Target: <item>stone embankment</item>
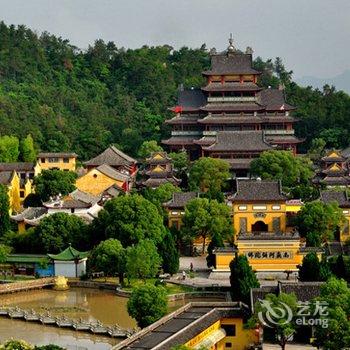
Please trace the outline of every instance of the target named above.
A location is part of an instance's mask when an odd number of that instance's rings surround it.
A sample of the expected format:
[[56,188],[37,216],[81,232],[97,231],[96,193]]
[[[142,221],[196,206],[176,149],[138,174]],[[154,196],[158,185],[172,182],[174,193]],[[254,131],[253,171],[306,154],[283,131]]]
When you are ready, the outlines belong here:
[[47,278],[43,278],[32,280],[14,282],[8,283],[0,284],[0,294],[4,294],[17,292],[35,289],[39,289],[44,288],[49,286],[53,286],[55,281],[53,277],[49,277]]

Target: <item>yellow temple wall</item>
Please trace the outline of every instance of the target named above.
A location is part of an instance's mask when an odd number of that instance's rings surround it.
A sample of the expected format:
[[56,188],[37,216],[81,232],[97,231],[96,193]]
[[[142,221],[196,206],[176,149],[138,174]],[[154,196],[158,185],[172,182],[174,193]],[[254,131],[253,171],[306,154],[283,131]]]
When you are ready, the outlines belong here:
[[42,170],[48,170],[58,168],[56,169],[62,170],[75,171],[76,169],[76,159],[75,157],[71,157],[69,158],[67,163],[63,161],[63,157],[57,157],[59,161],[55,162],[49,162],[49,158],[57,158],[55,157],[46,157],[44,162],[43,163],[41,158],[38,158],[37,162]]
[[8,192],[10,211],[10,215],[14,212],[19,212],[21,207],[20,190],[20,179],[16,172],[15,172],[11,181],[10,185],[6,186],[8,187]]
[[343,209],[343,214],[345,218],[345,223],[340,231],[340,241],[343,242],[350,240],[350,209]]
[[[261,221],[268,225],[268,232],[273,232],[273,221],[276,217],[280,219],[280,229],[283,233],[286,229],[286,207],[285,203],[238,203],[233,205],[233,226],[236,233],[239,233],[241,228],[240,225],[240,219],[244,217],[247,221],[247,232],[252,232],[252,225],[256,223],[257,221]],[[258,217],[260,213],[263,215]],[[264,207],[266,209],[260,209]]]
[[254,329],[244,329],[243,318],[226,318],[218,321],[214,323],[202,332],[197,335],[185,344],[184,345],[188,347],[193,348],[199,345],[207,338],[216,331],[220,329],[222,325],[229,325],[235,327],[235,336],[227,336],[223,339],[216,343],[211,349],[222,350],[230,348],[226,346],[227,343],[231,343],[231,349],[240,350],[245,350],[251,344],[259,341],[258,336]]
[[123,184],[123,182],[111,178],[102,173],[96,169],[91,169],[88,173],[77,179],[76,183],[76,187],[80,190],[94,195],[99,195],[111,186],[115,184],[121,187]]

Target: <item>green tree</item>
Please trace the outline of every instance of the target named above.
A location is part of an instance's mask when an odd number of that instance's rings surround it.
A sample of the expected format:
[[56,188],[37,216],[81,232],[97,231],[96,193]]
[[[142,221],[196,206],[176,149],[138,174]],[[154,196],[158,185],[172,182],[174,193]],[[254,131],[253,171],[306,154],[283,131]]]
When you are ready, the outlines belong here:
[[93,223],[92,230],[96,236],[97,240],[112,238],[118,239],[122,244],[125,247],[135,244],[145,239],[150,239],[157,243],[161,242],[165,235],[166,231],[162,217],[159,213],[156,206],[142,196],[135,194],[127,196],[121,196],[111,200],[106,203],[103,210],[100,211],[97,219]]
[[1,349],[6,350],[32,350],[33,348],[30,344],[22,340],[10,340],[1,345],[0,347]]
[[36,194],[38,194],[42,201],[47,201],[50,197],[60,195],[66,195],[75,190],[75,182],[77,178],[77,174],[73,172],[69,171],[55,170],[43,170],[42,173],[35,177],[33,183],[35,187]]
[[174,168],[177,173],[180,173],[181,171],[185,171],[188,169],[189,165],[189,158],[187,153],[185,152],[187,151],[182,151],[178,152],[172,152],[167,155],[172,159]]
[[207,264],[207,265],[210,269],[210,267],[216,268],[216,261],[215,256],[213,253],[214,249],[218,247],[222,247],[224,246],[224,242],[221,236],[219,235],[214,234],[212,237],[207,249],[208,254],[206,258]]
[[230,279],[231,291],[232,299],[236,301],[241,301],[250,304],[250,289],[260,287],[258,280],[254,272],[249,264],[247,257],[243,255],[238,255],[231,261],[230,266],[230,273],[231,271]]
[[150,188],[148,188],[144,189],[142,193],[144,197],[155,205],[156,205],[161,215],[165,216],[167,215],[166,211],[163,207],[162,204],[172,199],[173,193],[180,192],[181,192],[181,189],[171,183],[165,183],[154,189]]
[[126,267],[126,254],[125,250],[120,242],[116,239],[111,238],[101,242],[92,250],[91,255],[89,261],[91,268],[95,271],[102,271],[108,276],[113,276],[117,274],[119,278],[119,281],[122,285],[124,281],[124,275]]
[[8,190],[6,186],[1,184],[0,185],[0,210],[1,214],[0,219],[0,237],[4,236],[10,229],[10,223],[9,208],[10,210],[9,203]]
[[322,242],[333,239],[336,231],[342,224],[344,220],[343,214],[336,203],[326,204],[319,202],[311,202],[305,204],[297,214],[296,222],[301,236],[306,238],[307,246],[319,247]]
[[142,143],[138,152],[138,156],[143,159],[145,159],[149,157],[154,152],[163,151],[162,147],[154,140],[149,140],[151,141],[145,141]]
[[324,151],[326,146],[326,141],[320,138],[316,138],[311,141],[311,145],[309,150],[308,153],[309,158],[313,160],[316,160],[320,158],[324,155]]
[[157,251],[157,249],[153,241],[148,239],[146,239],[141,241],[137,244],[133,246],[128,247],[126,251],[126,272],[128,278],[138,278],[144,280],[148,278],[156,277],[162,262],[162,260]]
[[[286,345],[292,338],[296,331],[296,325],[289,317],[292,315],[296,315],[297,307],[297,297],[293,294],[280,293],[277,297],[275,294],[267,294],[264,301],[255,303],[253,316],[249,319],[248,324],[251,328],[255,328],[258,323],[262,326],[267,326],[261,322],[263,321],[268,322],[267,325],[274,330],[276,339],[282,350],[286,349]],[[276,310],[277,318],[271,313],[270,309]],[[279,312],[277,314],[277,310],[283,310],[283,313]]]
[[315,338],[314,345],[326,350],[343,349],[350,347],[350,321],[349,317],[350,313],[350,289],[345,281],[334,278],[330,278],[321,288],[320,297],[316,300],[327,304],[326,314],[318,316],[327,323],[327,327],[322,327],[322,325],[316,325]]
[[11,252],[12,248],[8,246],[3,244],[0,244],[0,264],[2,264],[6,262],[8,256]]
[[82,220],[82,219],[76,216],[63,213],[56,213],[42,219],[39,224],[35,229],[35,234],[37,238],[37,245],[42,247],[44,253],[57,253],[66,248],[68,244],[72,244],[74,248],[82,250],[87,248],[89,245],[87,233],[87,225]]
[[21,160],[25,162],[35,162],[36,158],[36,153],[32,136],[29,134],[25,137],[27,138],[22,139],[20,143],[20,152]]
[[153,285],[149,284],[145,284],[138,287],[134,288],[128,301],[127,306],[128,311],[129,315],[133,317],[137,322],[138,326],[142,328],[146,327],[160,319],[162,317],[166,315],[167,311],[167,297],[166,290],[162,287],[157,287]]
[[230,175],[229,172],[229,164],[225,161],[220,159],[204,157],[195,161],[190,169],[189,178],[189,185],[191,190],[198,191],[206,192],[209,198],[218,199]]
[[318,258],[316,253],[312,252],[309,252],[303,259],[302,264],[299,268],[299,279],[302,281],[319,281],[323,280],[321,277],[321,263]]
[[15,162],[18,160],[19,152],[19,141],[17,137],[15,136],[9,136],[5,135],[0,137],[0,162]]
[[195,198],[187,203],[185,209],[185,213],[182,220],[183,224],[181,230],[190,237],[195,238],[199,237],[203,239],[203,247],[202,252],[204,255],[205,249],[206,239],[214,236],[215,235],[223,239],[227,239],[231,238],[233,233],[229,207],[225,204],[219,203],[215,200],[209,200],[206,198]]
[[166,235],[162,241],[159,246],[159,252],[162,259],[162,267],[164,272],[172,275],[178,272],[179,268],[179,253],[176,246],[173,236],[169,230]]
[[307,184],[313,175],[311,167],[311,162],[305,158],[296,157],[289,151],[272,150],[264,152],[257,158],[252,161],[250,169],[252,174],[268,180],[272,179],[276,180],[277,179],[282,181],[282,185],[286,187],[293,187],[299,184]]

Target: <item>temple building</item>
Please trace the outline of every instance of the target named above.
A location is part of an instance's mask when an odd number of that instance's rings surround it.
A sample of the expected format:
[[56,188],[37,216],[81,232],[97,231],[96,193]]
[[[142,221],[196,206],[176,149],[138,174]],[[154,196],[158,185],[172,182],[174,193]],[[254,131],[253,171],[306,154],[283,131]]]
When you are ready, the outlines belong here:
[[176,186],[180,184],[180,180],[175,177],[173,173],[173,166],[172,159],[168,157],[166,152],[153,152],[150,157],[146,159],[146,170],[143,174],[148,178],[142,182],[143,186],[151,188],[156,188],[165,183],[170,183]]
[[76,164],[77,154],[70,152],[42,152],[37,155],[37,162],[42,170],[55,170],[72,171],[76,171]]
[[[303,142],[294,135],[294,124],[297,120],[291,114],[296,109],[285,101],[284,89],[261,88],[258,84],[260,72],[253,68],[252,55],[252,49],[248,47],[244,54],[234,47],[232,37],[228,49],[221,53],[211,52],[211,68],[202,73],[206,80],[206,85],[201,89],[179,90],[177,106],[171,108],[175,115],[165,123],[172,126],[171,138],[161,141],[173,151],[185,149],[189,153],[190,159],[195,159],[209,152],[208,147],[217,142],[216,136],[221,131],[230,132],[257,131],[264,135],[264,141],[279,149],[290,149],[296,154],[298,143]],[[231,163],[232,169],[235,170],[235,164]],[[249,135],[244,136],[249,139]]]
[[320,159],[319,163],[320,167],[313,181],[316,184],[321,185],[325,185],[328,187],[341,186],[346,187],[350,185],[350,172],[348,160],[349,158],[348,150],[340,151],[333,150],[328,152],[325,156]]
[[242,350],[251,349],[258,350],[262,350],[262,333],[260,328],[249,329],[245,325],[251,314],[249,307],[245,304],[241,302],[193,302],[187,304],[179,309],[164,317],[114,346],[111,350],[136,350],[140,349],[147,350],[155,349],[170,350],[184,345],[188,349],[200,349],[223,350],[227,349]]
[[98,167],[105,164],[111,167],[120,172],[130,176],[135,176],[137,171],[137,161],[123,152],[118,149],[114,146],[110,146],[100,154],[93,158],[83,163],[88,171]]
[[345,243],[346,241],[350,241],[350,199],[347,191],[322,191],[320,197],[321,201],[326,204],[337,203],[341,209],[345,218],[345,222],[339,229],[338,236],[334,238],[339,242]]
[[293,227],[289,225],[289,218],[300,210],[302,203],[299,201],[289,201],[287,197],[282,191],[281,185],[280,181],[246,180],[236,180],[236,191],[229,199],[229,203],[232,207],[234,233],[234,246],[230,247],[216,248],[215,252],[216,258],[216,268],[214,272],[229,272],[229,264],[236,254],[242,254],[246,255],[253,269],[259,272],[282,272],[287,271],[294,272],[298,271],[297,265],[301,263],[304,256],[309,249],[304,247],[298,234]]
[[182,218],[185,213],[185,207],[190,200],[200,197],[198,192],[174,192],[171,200],[165,203],[163,203],[163,207],[167,210],[168,214],[168,227],[175,227],[178,229],[180,229],[182,225]]

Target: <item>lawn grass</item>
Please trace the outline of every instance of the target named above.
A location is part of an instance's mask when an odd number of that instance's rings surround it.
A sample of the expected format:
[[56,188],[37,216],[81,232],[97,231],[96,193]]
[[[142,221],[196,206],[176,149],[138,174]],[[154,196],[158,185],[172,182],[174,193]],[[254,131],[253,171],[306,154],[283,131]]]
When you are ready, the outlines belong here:
[[[166,283],[165,286],[164,286],[166,290],[168,295],[173,294],[184,293],[193,291],[193,288],[186,286],[169,283]],[[128,291],[132,291],[133,288],[144,284],[144,283],[148,283],[153,284],[155,283],[157,279],[153,278],[155,279],[148,279],[145,281],[138,279],[132,279],[129,284],[127,280],[126,283],[127,283],[123,288],[123,290]]]

